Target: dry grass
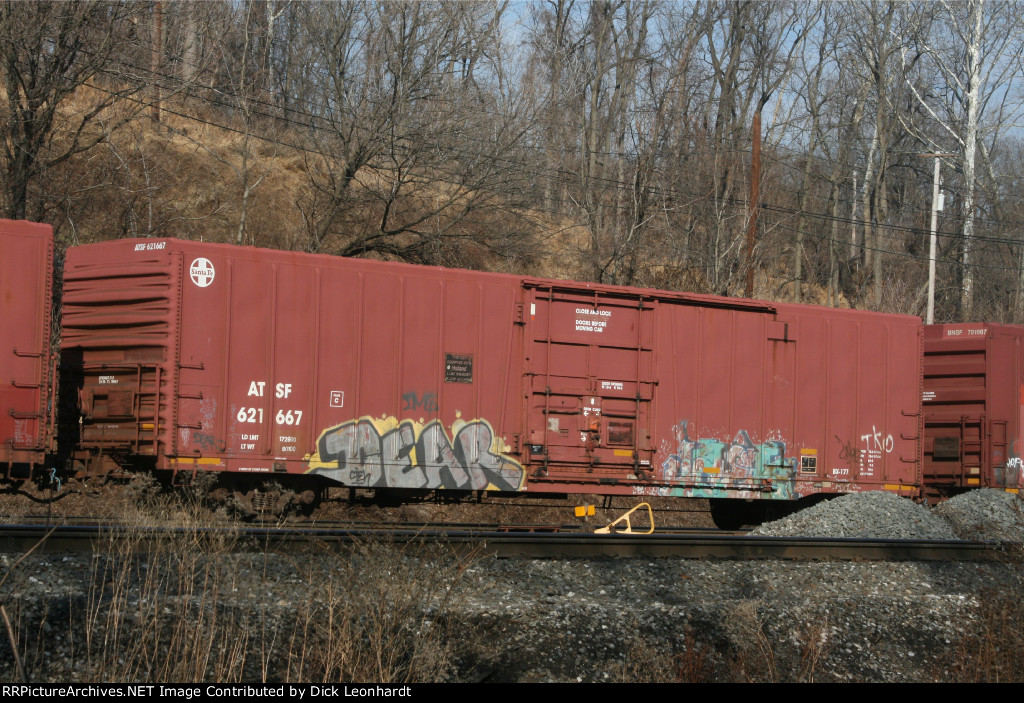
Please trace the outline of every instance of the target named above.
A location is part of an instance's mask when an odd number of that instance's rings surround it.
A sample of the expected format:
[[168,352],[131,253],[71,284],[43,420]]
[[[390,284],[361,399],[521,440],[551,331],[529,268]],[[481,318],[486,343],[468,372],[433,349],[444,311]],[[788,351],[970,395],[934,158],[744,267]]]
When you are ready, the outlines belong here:
[[379,682],[446,681],[454,676],[455,644],[473,640],[462,626],[459,639],[450,637],[454,588],[472,559],[412,546],[367,541],[343,553],[319,552],[283,557],[242,546],[234,529],[200,530],[194,516],[205,514],[190,502],[169,502],[156,493],[164,521],[172,518],[181,526],[170,539],[153,540],[141,526],[152,523],[152,502],[141,500],[135,513],[125,518],[141,527],[108,535],[97,546],[78,595],[53,597],[40,592],[40,581],[11,565],[8,588],[0,606],[11,609],[10,646],[0,646],[0,660],[12,679],[24,681],[66,680],[70,670],[77,681],[258,682],[307,681]]
[[831,651],[828,635],[828,618],[816,619],[803,624],[774,622],[764,601],[753,600],[737,604],[726,619],[733,629],[732,635],[728,636],[725,629],[697,630],[689,626],[685,628],[681,642],[655,643],[642,638],[630,643],[624,662],[613,670],[615,680],[621,682],[680,683],[733,682],[778,683],[813,683],[821,677],[824,663]]
[[[983,591],[977,597],[977,611],[973,620],[974,626],[955,642],[953,650],[942,660],[934,676],[935,680],[962,683],[1015,683],[1024,682],[1024,614],[1019,597],[1001,592]],[[1021,554],[1015,554],[1015,558],[1019,566]]]
[[229,597],[240,586],[238,573],[224,566],[233,542],[231,535],[208,538],[202,533],[187,534],[147,550],[142,543],[142,533],[111,537],[103,554],[96,554],[85,604],[82,648],[79,655],[89,678],[100,681],[134,681],[141,680],[186,681],[215,680],[233,682],[246,680],[250,653],[260,651],[253,640],[259,636],[259,630],[252,627],[252,616],[260,617],[259,609],[230,606]]
[[311,576],[306,582],[316,585],[307,601],[297,610],[285,667],[287,680],[407,682],[442,681],[455,677],[454,629],[463,630],[452,618],[453,590],[467,562],[452,562],[443,556],[438,559],[379,543],[362,543],[345,560],[338,562],[319,581]]
[[692,629],[687,628],[684,635],[684,641],[678,650],[665,650],[662,645],[642,639],[632,643],[627,650],[624,662],[612,668],[612,681],[622,683],[705,683],[718,681],[722,675],[714,647],[699,638]]

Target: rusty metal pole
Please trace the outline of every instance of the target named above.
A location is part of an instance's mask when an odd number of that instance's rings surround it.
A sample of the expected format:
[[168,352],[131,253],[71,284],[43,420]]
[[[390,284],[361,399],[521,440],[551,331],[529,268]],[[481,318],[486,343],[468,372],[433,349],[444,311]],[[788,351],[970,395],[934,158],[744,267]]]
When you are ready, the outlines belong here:
[[754,260],[753,256],[758,215],[761,139],[761,112],[759,108],[753,115],[752,130],[751,192],[749,203],[749,220],[746,244],[746,261],[747,271],[744,297],[748,298],[752,297],[754,278]]

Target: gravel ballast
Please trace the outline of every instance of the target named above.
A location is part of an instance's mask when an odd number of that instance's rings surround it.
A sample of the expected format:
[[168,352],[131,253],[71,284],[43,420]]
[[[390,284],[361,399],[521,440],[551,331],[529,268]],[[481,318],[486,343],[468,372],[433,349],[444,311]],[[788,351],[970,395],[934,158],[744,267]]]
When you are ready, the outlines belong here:
[[[244,680],[304,680],[312,669],[297,669],[296,622],[323,624],[327,606],[352,605],[354,627],[383,612],[383,622],[407,617],[411,642],[431,642],[432,658],[415,670],[414,680],[477,681],[940,681],[1013,677],[1024,571],[1009,552],[1005,563],[732,561],[669,559],[458,560],[372,545],[366,553],[297,555],[236,553],[223,544],[209,553],[138,557],[125,554],[31,555],[10,572],[4,601],[24,650],[27,675],[35,681],[96,680],[118,668],[101,662],[103,652],[86,654],[86,626],[73,613],[92,612],[92,640],[104,625],[95,613],[123,612],[123,632],[157,621],[168,631],[212,608],[219,628],[234,621],[236,629],[217,636],[221,652],[232,641],[242,641],[250,656],[235,672]],[[868,493],[835,499],[760,529],[765,534],[841,537],[876,537],[1005,539],[1021,530],[1018,498],[996,491],[976,491],[931,510],[888,494]],[[0,646],[3,679],[17,679],[9,645]],[[175,675],[151,662],[136,677]],[[217,678],[216,656],[195,678]],[[276,654],[256,656],[268,635]],[[988,642],[1003,647],[998,657],[987,657]],[[3,567],[11,567],[18,555],[4,555]]]
[[753,531],[754,535],[782,537],[790,536],[877,539],[958,539],[949,522],[921,505],[891,493],[875,491],[866,493],[850,494],[825,501],[782,519],[762,525]]
[[1024,543],[1024,503],[1016,495],[991,489],[980,489],[962,494],[940,504],[934,510],[935,514],[947,520],[957,536],[962,539],[973,540],[1000,540]]

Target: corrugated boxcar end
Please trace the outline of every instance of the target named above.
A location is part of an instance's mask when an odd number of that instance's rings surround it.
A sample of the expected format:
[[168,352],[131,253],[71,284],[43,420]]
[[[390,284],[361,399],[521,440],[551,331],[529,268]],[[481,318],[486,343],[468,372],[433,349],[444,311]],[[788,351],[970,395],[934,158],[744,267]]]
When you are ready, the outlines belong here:
[[0,220],[0,477],[19,480],[31,477],[35,467],[45,463],[47,454],[53,450],[53,420],[55,387],[50,343],[54,248],[52,228],[48,225],[22,221]]
[[165,457],[172,424],[171,406],[175,403],[177,362],[172,357],[178,323],[178,273],[164,248],[143,250],[133,258],[108,256],[108,252],[119,244],[107,243],[69,249],[65,267],[62,336],[63,367],[67,385],[79,388],[80,435],[74,457],[86,473],[106,473],[119,470],[119,464],[154,466]]
[[485,419],[455,420],[449,433],[438,419],[425,424],[411,420],[400,420],[392,416],[376,418],[365,416],[324,430],[317,439],[316,452],[309,460],[309,472],[345,486],[365,488],[400,488],[411,489],[520,491],[525,488],[526,474],[521,464],[507,453],[512,450],[494,431],[490,423]]
[[1024,326],[990,323],[955,323],[926,326],[925,331],[924,380],[922,399],[926,442],[923,464],[930,502],[961,491],[983,486],[1017,493],[1024,484],[1024,463],[1021,444],[1024,428]]

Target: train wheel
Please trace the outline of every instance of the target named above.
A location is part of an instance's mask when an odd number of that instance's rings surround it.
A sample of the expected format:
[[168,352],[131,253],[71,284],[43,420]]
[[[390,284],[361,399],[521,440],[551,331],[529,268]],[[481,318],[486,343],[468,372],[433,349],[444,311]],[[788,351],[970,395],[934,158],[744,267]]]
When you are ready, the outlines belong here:
[[783,518],[812,503],[788,500],[757,500],[749,501],[738,499],[709,499],[712,519],[718,528],[728,530],[736,530],[746,525],[756,526],[766,522]]
[[710,499],[709,503],[712,520],[719,529],[728,530],[736,530],[749,523],[755,518],[753,504],[744,500],[732,499]]
[[297,514],[307,517],[311,516],[320,504],[323,492],[310,485],[287,487],[273,481],[254,484],[238,484],[233,487],[231,504],[237,516],[243,519],[252,519],[258,516],[284,518]]
[[236,510],[243,519],[259,516],[278,517],[285,517],[294,505],[293,499],[295,494],[291,491],[283,488],[275,482],[268,482],[260,484],[235,488],[233,497]]

